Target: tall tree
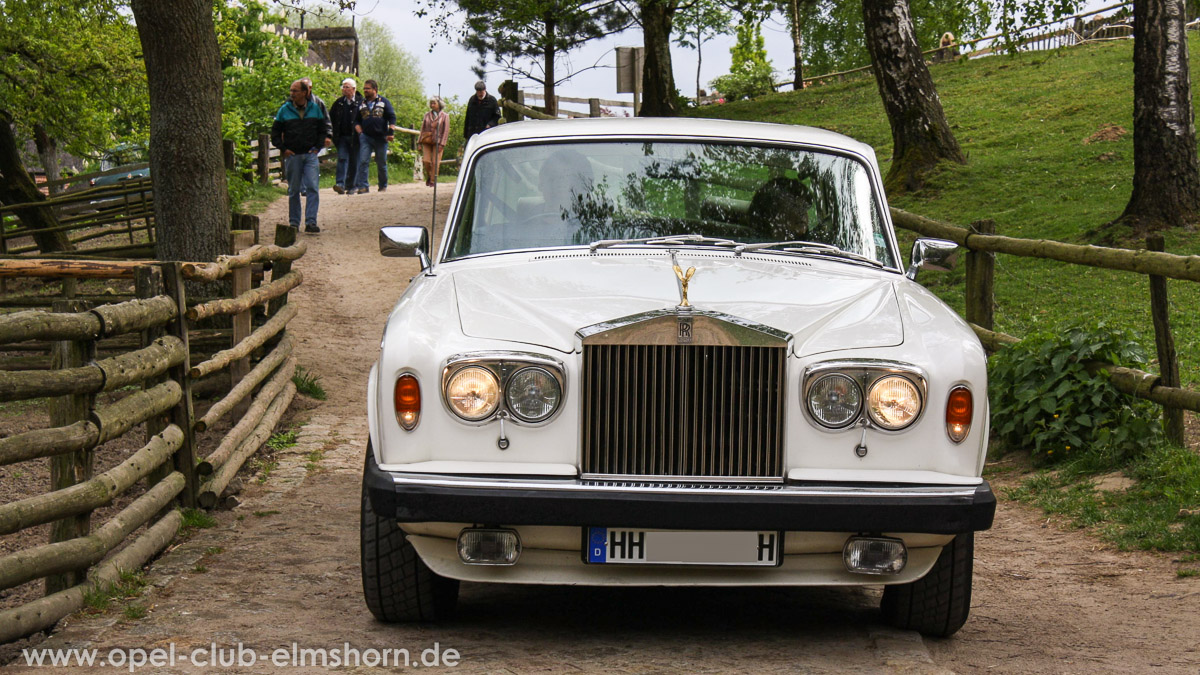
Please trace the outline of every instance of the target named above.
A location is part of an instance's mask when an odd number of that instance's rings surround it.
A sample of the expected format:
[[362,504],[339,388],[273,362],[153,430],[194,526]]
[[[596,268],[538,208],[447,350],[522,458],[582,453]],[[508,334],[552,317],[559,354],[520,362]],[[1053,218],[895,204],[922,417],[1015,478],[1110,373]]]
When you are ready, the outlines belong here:
[[[557,86],[584,69],[560,75],[558,68],[561,60],[570,52],[588,41],[623,31],[630,23],[630,15],[617,0],[419,0],[423,6],[417,15],[434,14],[435,33],[453,39],[480,56],[480,65],[476,72],[482,77],[485,64],[491,58],[512,75],[533,81],[543,86],[547,113],[557,114],[555,91]],[[459,11],[466,15],[463,29],[454,29],[450,18]]]
[[793,47],[793,87],[797,92],[803,88],[803,66],[804,62],[803,49],[804,42],[803,35],[804,10],[808,6],[814,4],[816,0],[786,0],[786,8],[790,35]]
[[149,159],[155,194],[156,255],[161,260],[211,261],[228,251],[230,224],[226,178],[221,147],[223,82],[220,52],[214,26],[212,0],[131,0],[146,64],[151,115]]
[[641,107],[637,114],[648,117],[670,117],[678,114],[677,93],[674,79],[670,47],[674,16],[680,5],[679,0],[638,0],[639,20],[643,30],[644,58]]
[[701,86],[702,50],[704,43],[719,35],[729,34],[732,26],[732,14],[727,8],[715,0],[696,0],[690,4],[680,9],[675,16],[674,27],[676,31],[675,44],[685,48],[695,49],[697,53],[696,86],[696,97],[700,97]]
[[863,0],[863,20],[874,73],[891,129],[893,141],[892,161],[885,182],[889,190],[919,190],[928,172],[942,159],[965,164],[966,159],[950,129],[930,73],[915,37],[907,0]]
[[1185,0],[1136,0],[1134,7],[1134,171],[1131,197],[1119,221],[1132,226],[1135,232],[1181,225],[1195,221],[1200,211],[1200,171],[1197,160],[1197,146],[1190,83]]

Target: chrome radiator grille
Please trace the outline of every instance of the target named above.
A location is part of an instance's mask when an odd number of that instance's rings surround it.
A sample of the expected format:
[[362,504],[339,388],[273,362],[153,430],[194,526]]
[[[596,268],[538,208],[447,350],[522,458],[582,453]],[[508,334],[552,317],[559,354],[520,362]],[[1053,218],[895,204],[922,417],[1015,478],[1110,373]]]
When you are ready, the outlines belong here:
[[689,345],[601,345],[584,345],[583,359],[582,466],[584,475],[665,476],[777,479],[782,477],[784,381],[786,349],[777,347]]

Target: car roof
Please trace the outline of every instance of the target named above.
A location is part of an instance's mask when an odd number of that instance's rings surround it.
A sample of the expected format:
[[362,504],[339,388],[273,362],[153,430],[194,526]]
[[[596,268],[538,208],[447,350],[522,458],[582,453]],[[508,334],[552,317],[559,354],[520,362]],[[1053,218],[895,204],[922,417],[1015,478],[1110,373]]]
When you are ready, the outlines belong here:
[[476,135],[478,149],[499,143],[520,140],[601,136],[659,136],[704,137],[797,143],[849,150],[874,160],[874,148],[839,133],[813,127],[757,122],[691,118],[586,118],[551,120],[533,120],[502,124]]

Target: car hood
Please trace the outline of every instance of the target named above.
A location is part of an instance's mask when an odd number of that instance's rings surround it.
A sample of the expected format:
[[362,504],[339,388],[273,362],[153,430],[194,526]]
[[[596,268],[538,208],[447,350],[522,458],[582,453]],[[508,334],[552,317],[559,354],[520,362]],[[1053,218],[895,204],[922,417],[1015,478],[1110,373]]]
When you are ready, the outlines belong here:
[[[643,312],[673,308],[680,303],[679,285],[667,253],[569,253],[522,256],[515,262],[510,255],[475,261],[454,271],[440,270],[453,278],[462,331],[468,336],[537,345],[569,353],[576,348],[575,332],[582,327]],[[768,326],[794,335],[793,352],[799,356],[835,350],[896,346],[904,342],[903,324],[893,284],[895,275],[870,268],[822,260],[751,254],[736,258],[730,254],[679,251],[678,262],[682,268],[697,268],[689,283],[689,300],[696,309],[724,313]]]

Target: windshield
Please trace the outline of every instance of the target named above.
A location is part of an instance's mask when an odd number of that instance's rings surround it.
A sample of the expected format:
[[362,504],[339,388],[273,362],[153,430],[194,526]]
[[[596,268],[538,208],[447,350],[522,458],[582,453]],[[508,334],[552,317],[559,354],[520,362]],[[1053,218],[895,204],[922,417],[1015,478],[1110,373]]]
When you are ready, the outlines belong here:
[[592,142],[511,146],[486,152],[474,163],[447,258],[453,258],[505,250],[579,245],[604,240],[697,234],[745,243],[801,241],[824,243],[895,268],[867,168],[858,161],[840,155],[788,147],[764,147],[696,142]]

